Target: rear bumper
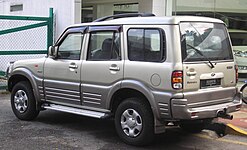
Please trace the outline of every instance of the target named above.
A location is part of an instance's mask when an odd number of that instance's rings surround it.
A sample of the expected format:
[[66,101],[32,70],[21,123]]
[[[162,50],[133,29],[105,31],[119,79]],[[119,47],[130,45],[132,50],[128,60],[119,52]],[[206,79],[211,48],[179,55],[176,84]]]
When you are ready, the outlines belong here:
[[240,109],[242,102],[242,93],[236,93],[231,102],[224,103],[215,105],[211,105],[200,107],[190,107],[190,106],[187,99],[172,99],[171,101],[172,115],[173,119],[180,120],[190,120],[201,119],[212,118],[216,118],[219,111],[225,111],[226,109],[226,113],[229,113],[234,112],[240,110]]

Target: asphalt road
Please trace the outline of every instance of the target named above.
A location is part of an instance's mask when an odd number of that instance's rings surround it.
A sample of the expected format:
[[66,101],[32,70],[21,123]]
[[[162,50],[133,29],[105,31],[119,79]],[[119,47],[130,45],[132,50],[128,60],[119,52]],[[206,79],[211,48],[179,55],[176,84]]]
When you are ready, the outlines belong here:
[[199,134],[190,134],[183,132],[180,128],[176,127],[171,128],[164,134],[156,136],[155,142],[151,145],[146,147],[135,147],[124,144],[118,137],[115,131],[113,120],[99,120],[60,112],[50,111],[44,111],[33,121],[28,122],[18,120],[13,114],[10,106],[9,95],[0,94],[0,150],[8,150],[12,149],[17,150],[21,149],[22,150],[29,149],[33,150],[44,149],[64,149],[68,150],[72,149],[89,150],[126,150],[124,149],[133,150],[145,150],[149,149],[156,150],[172,149],[177,150],[193,150],[197,149],[204,150],[233,150],[231,149],[243,150],[247,150],[247,138],[238,136],[229,135],[219,138],[213,132],[206,130]]

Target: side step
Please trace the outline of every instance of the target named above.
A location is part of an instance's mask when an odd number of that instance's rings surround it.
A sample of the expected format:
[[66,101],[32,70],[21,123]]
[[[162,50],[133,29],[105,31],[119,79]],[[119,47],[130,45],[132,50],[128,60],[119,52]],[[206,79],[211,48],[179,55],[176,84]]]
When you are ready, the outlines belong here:
[[64,112],[75,114],[82,115],[82,116],[86,116],[96,118],[101,118],[101,119],[109,117],[109,114],[101,112],[99,112],[88,110],[80,109],[66,106],[51,104],[47,105],[43,105],[43,108],[53,110]]

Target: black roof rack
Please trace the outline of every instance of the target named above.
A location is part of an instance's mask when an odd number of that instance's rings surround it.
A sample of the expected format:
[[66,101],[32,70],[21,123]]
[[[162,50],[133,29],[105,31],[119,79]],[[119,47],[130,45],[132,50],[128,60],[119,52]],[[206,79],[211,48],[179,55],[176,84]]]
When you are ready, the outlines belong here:
[[93,21],[94,22],[99,22],[107,20],[111,18],[114,19],[122,18],[131,17],[146,17],[155,16],[154,14],[150,13],[122,13],[124,14],[119,14],[108,16],[104,16],[106,17],[99,18]]

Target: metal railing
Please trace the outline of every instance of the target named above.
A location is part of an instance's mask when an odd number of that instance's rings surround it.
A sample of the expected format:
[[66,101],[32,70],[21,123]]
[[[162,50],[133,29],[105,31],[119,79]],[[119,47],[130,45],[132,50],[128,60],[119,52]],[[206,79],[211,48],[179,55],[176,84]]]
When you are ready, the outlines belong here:
[[43,57],[47,54],[48,47],[53,44],[53,10],[54,9],[50,8],[49,13],[49,17],[44,17],[22,16],[12,16],[0,15],[0,73],[0,89],[6,89],[6,82],[5,73],[7,66],[8,62],[24,59]]

